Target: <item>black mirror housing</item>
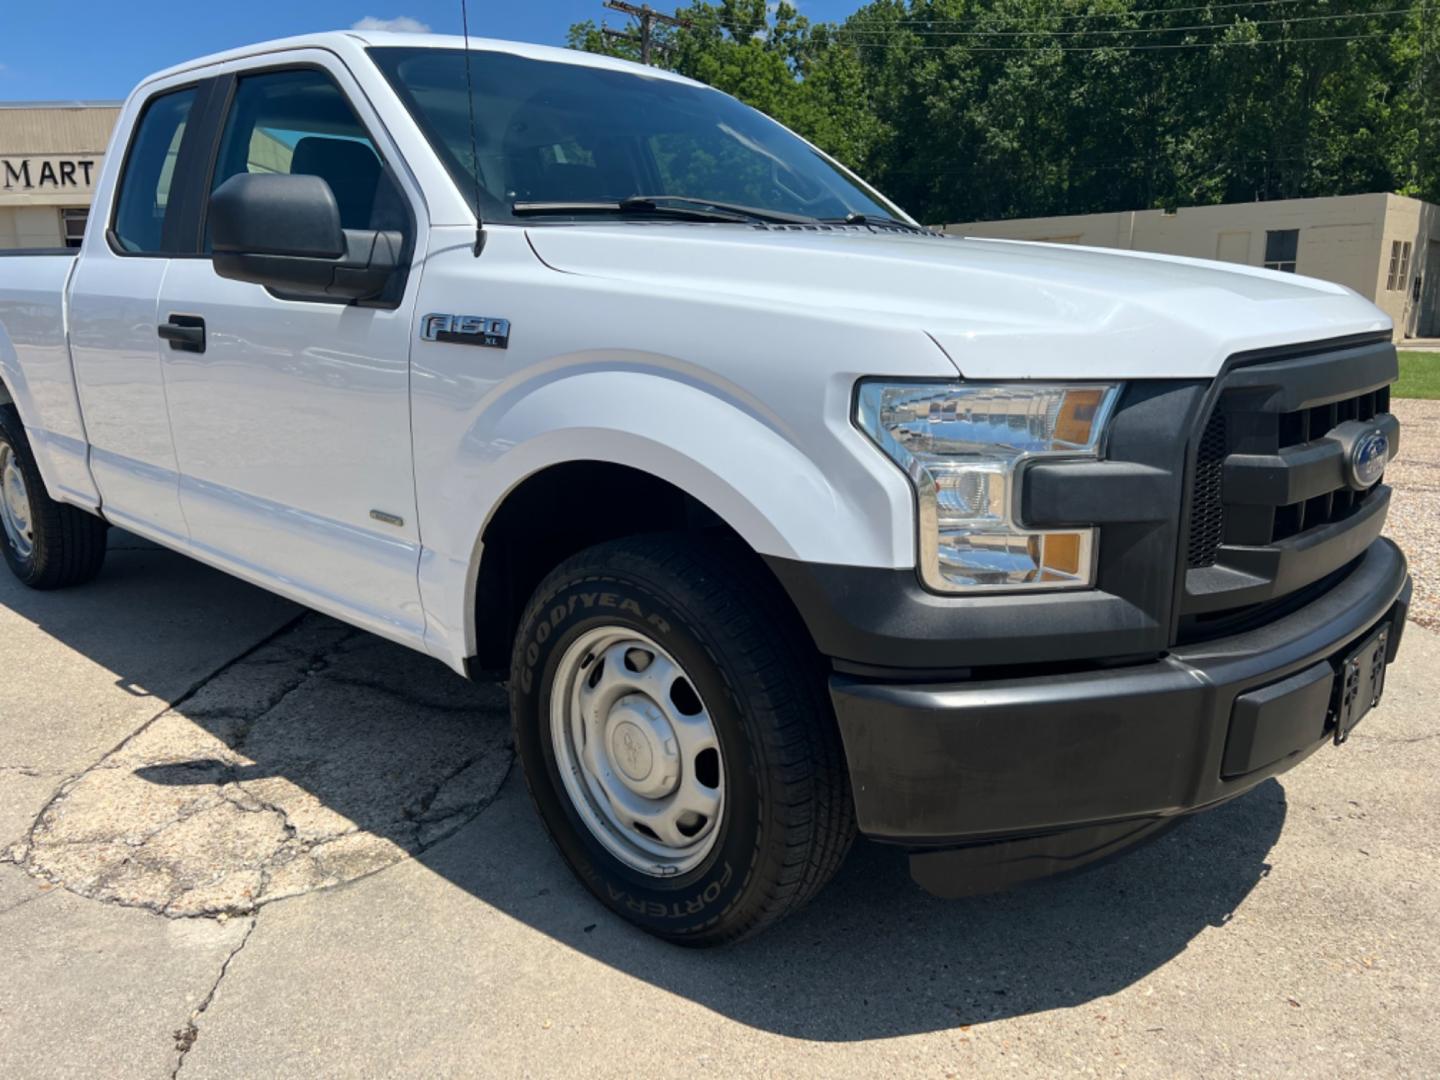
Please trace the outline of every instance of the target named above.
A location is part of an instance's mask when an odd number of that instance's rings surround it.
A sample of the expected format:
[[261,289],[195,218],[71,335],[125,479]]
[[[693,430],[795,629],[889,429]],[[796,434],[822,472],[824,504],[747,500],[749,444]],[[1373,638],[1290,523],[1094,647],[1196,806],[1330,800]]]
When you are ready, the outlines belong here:
[[214,254],[270,255],[303,258],[337,259],[346,253],[338,204],[328,182],[314,175],[255,174],[241,173],[226,180],[212,195],[208,220]]
[[299,299],[366,300],[379,296],[402,263],[404,240],[400,232],[342,229],[338,204],[328,182],[314,175],[239,174],[224,181],[211,197],[208,217],[214,268],[218,276],[265,286],[282,297]]

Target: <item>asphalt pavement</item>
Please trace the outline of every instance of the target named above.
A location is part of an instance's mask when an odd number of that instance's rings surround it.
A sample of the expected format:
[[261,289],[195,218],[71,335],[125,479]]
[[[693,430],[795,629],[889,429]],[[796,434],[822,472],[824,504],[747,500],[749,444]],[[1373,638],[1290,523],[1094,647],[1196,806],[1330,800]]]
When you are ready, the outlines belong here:
[[452,1075],[832,1075],[1437,1076],[1440,1066],[1440,774],[1440,635],[1411,623],[1383,702],[1342,749],[1325,748],[1293,771],[1121,858],[1084,874],[968,901],[937,901],[915,889],[897,852],[861,842],[837,880],[808,909],[753,941],[700,953],[660,944],[612,918],[576,884],[544,838],[511,761],[503,688],[467,683],[441,666],[117,532],[106,571],[94,585],[57,594],[31,594],[0,574],[0,1077],[153,1077]]

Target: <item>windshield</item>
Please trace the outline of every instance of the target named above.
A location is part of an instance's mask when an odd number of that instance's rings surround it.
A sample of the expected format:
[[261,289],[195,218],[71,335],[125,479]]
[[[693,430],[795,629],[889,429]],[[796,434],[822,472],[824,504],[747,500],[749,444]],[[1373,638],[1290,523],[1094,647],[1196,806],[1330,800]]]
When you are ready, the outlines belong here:
[[[472,155],[464,50],[384,46],[369,53],[405,103],[468,200],[474,197],[477,156],[482,217],[488,221],[519,223],[514,204],[618,202],[639,194],[709,200],[804,218],[839,219],[856,214],[884,218],[900,215],[877,194],[856,182],[784,127],[721,92],[667,78],[477,50],[471,56],[477,153]],[[571,219],[563,207],[537,215],[532,206],[522,221]]]

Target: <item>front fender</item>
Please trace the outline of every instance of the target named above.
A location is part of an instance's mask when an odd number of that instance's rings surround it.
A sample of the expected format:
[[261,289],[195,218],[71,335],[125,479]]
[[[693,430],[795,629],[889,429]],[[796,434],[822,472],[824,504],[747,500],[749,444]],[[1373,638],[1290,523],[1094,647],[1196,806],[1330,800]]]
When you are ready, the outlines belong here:
[[[809,430],[788,426],[757,404],[717,386],[698,384],[672,371],[610,369],[574,373],[532,388],[502,410],[490,410],[471,432],[472,448],[490,457],[486,520],[523,479],[549,466],[570,461],[595,460],[629,466],[669,482],[705,504],[759,553],[806,561],[888,567],[914,565],[913,498],[902,476],[848,424],[850,385],[831,385],[822,412],[838,421]],[[565,512],[584,513],[583,503]]]
[[[554,465],[587,460],[624,465],[667,481],[705,505],[759,553],[803,561],[889,567],[914,565],[913,497],[904,477],[849,424],[851,380],[838,376],[819,389],[810,422],[789,423],[732,388],[699,381],[689,373],[656,364],[617,368],[612,361],[603,368],[557,370],[521,385],[498,390],[480,409],[463,439],[457,468],[446,469],[441,504],[450,509],[443,522],[427,519],[421,578],[427,611],[446,610],[430,627],[446,637],[464,636],[466,649],[473,647],[470,613],[454,600],[473,596],[485,527],[512,491],[528,478]],[[571,504],[556,507],[551,527],[562,528],[567,517],[586,514],[586,492],[577,491]],[[463,559],[465,589],[441,584],[456,579]]]

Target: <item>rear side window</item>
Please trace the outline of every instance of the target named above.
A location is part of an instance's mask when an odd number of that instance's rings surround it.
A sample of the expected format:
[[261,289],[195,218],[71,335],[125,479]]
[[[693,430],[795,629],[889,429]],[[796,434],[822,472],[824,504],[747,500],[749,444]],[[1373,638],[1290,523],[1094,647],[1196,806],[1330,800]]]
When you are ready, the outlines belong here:
[[324,72],[297,68],[241,77],[226,122],[211,191],[233,176],[244,173],[309,174],[325,179],[337,199],[343,228],[406,230],[407,219],[401,194],[389,176],[375,144],[340,89]]
[[136,254],[158,254],[164,251],[162,238],[176,162],[196,90],[188,88],[155,97],[147,103],[135,130],[119,184],[112,229],[116,242],[124,252]]

